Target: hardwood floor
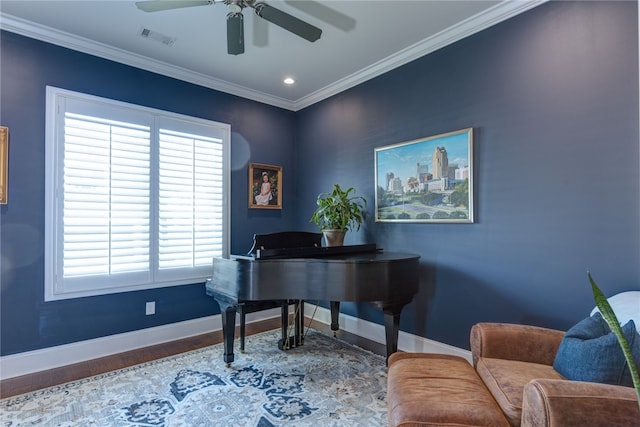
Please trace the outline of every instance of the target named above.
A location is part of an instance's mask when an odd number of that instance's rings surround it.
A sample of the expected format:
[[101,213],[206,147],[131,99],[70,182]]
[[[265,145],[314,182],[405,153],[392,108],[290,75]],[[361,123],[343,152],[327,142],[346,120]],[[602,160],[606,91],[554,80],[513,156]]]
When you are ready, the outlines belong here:
[[[40,372],[7,379],[0,381],[0,398],[5,398],[45,388],[123,368],[221,343],[222,339],[222,331],[217,331],[209,334],[205,334],[104,357]],[[381,355],[385,355],[385,346],[344,331],[338,331],[336,335],[338,338]],[[279,317],[246,324],[246,334],[250,335],[276,329],[280,327]],[[310,326],[315,329],[329,335],[332,334],[329,326],[312,320]],[[308,317],[305,323],[305,329],[309,324]],[[240,333],[236,331],[236,338]]]

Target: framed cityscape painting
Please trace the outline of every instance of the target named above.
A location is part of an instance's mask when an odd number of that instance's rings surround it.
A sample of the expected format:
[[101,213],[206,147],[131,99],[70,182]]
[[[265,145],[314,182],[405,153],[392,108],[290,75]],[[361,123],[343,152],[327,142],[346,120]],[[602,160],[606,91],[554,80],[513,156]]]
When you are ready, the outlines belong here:
[[463,223],[474,223],[473,193],[473,128],[468,128],[452,132],[408,141],[375,149],[375,222]]
[[262,209],[282,209],[282,167],[263,164],[251,163],[249,166],[249,208]]

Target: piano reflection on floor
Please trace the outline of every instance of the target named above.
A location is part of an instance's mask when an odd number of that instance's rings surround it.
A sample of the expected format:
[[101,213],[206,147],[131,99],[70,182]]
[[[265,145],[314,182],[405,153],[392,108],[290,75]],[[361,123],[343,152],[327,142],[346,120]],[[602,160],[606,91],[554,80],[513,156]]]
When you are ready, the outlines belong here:
[[[234,341],[236,310],[241,312],[241,349],[244,349],[244,326],[246,313],[262,309],[280,306],[282,310],[282,337],[277,345],[283,350],[303,344],[304,300],[319,301],[330,301],[332,330],[338,330],[339,305],[341,301],[368,302],[384,312],[387,357],[397,350],[400,314],[404,306],[411,302],[418,289],[419,256],[414,254],[385,252],[374,244],[333,247],[320,247],[322,234],[317,233],[293,232],[255,235],[253,248],[248,255],[225,258],[214,258],[212,276],[206,283],[206,293],[217,301],[221,310],[224,345],[223,360],[229,365],[234,359],[233,345]],[[289,304],[294,304],[294,313],[293,337],[289,331]]]

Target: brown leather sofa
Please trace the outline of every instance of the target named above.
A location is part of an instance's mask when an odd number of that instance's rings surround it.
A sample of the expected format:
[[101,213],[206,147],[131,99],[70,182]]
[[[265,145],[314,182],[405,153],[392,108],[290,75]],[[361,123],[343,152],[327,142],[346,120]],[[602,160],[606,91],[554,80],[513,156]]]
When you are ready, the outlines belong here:
[[474,367],[512,426],[640,426],[640,412],[634,388],[566,380],[552,368],[557,350],[564,335],[562,331],[524,325],[492,323],[480,323],[473,326],[470,339]]
[[473,326],[470,335],[473,367],[462,357],[420,353],[393,353],[389,359],[387,402],[390,427],[440,426],[532,426],[564,427],[569,426],[610,427],[617,426],[640,427],[640,411],[634,388],[565,380],[552,366],[564,332],[534,326],[493,323],[480,323]]

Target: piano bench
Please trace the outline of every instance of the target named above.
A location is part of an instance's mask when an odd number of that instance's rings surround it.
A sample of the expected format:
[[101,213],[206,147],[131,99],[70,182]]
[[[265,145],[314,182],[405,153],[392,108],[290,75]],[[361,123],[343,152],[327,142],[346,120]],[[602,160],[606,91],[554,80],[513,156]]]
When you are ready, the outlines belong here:
[[395,352],[389,358],[388,364],[387,393],[389,427],[446,426],[500,426],[509,427],[509,424],[498,405],[470,363],[462,357],[450,355],[423,353],[407,353]]

